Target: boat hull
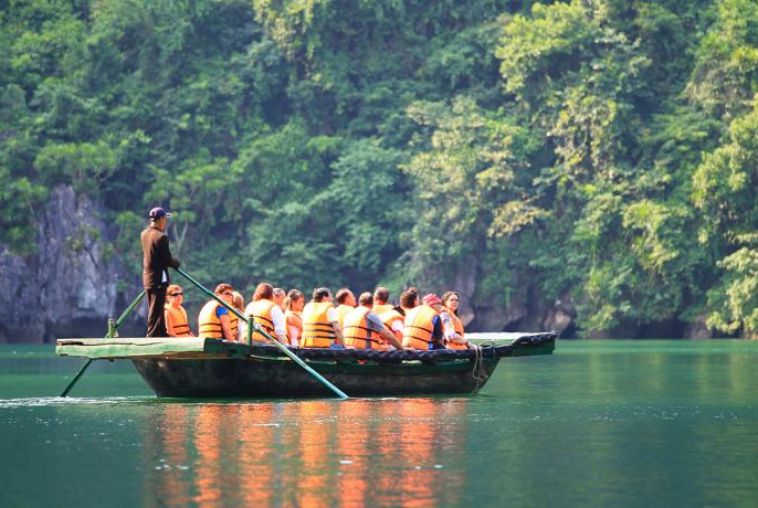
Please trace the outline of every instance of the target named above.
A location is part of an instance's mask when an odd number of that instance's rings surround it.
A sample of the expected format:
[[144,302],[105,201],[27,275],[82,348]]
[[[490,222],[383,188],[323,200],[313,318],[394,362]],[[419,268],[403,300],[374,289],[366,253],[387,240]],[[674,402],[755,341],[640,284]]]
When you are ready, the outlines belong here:
[[[304,397],[327,397],[332,393],[306,371],[291,361],[253,358],[239,359],[155,359],[133,360],[134,366],[159,397],[217,398]],[[308,362],[319,373],[350,396],[358,396],[473,393],[480,389],[487,381],[499,362],[499,358],[481,359],[475,360],[459,360],[438,363],[406,362],[396,364],[324,362]]]

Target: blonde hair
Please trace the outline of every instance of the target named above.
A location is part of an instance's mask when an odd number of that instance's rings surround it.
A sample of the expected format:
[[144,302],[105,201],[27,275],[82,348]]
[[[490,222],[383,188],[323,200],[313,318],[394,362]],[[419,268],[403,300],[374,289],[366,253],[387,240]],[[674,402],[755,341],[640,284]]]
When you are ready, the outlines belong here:
[[292,310],[292,306],[295,302],[299,301],[304,298],[304,294],[296,289],[291,289],[288,293],[284,303],[285,310]]

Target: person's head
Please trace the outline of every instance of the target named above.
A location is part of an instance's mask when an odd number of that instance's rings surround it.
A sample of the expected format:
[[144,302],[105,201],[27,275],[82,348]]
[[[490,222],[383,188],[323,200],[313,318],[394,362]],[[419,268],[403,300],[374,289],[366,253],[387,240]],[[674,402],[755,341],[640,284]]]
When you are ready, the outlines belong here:
[[288,310],[296,312],[302,311],[304,304],[304,297],[303,293],[296,289],[291,289],[288,293],[284,303],[285,307],[285,310]]
[[346,305],[356,307],[356,300],[354,295],[350,289],[346,288],[342,288],[338,290],[335,296],[335,299],[339,305]]
[[284,309],[284,302],[286,297],[286,293],[284,289],[280,288],[273,288],[273,300],[280,308]]
[[460,296],[458,292],[454,291],[447,291],[441,296],[442,304],[456,314],[459,307],[460,301]]
[[264,282],[258,284],[252,296],[252,301],[257,301],[262,299],[266,299],[273,300],[273,287],[271,284]]
[[167,301],[172,304],[181,305],[183,302],[183,292],[182,287],[176,284],[172,284],[168,286],[166,296],[167,294]]
[[375,302],[380,305],[386,304],[388,303],[390,294],[388,289],[380,286],[375,289],[373,296]]
[[237,291],[233,291],[232,306],[241,311],[243,311],[244,307],[244,299],[242,294]]
[[172,216],[164,208],[160,207],[155,207],[150,210],[148,214],[148,219],[150,224],[156,227],[162,231],[165,229],[168,219]]
[[419,305],[419,300],[418,289],[414,287],[410,287],[405,290],[401,293],[400,299],[400,303],[401,307],[407,309],[411,309]]
[[374,302],[374,297],[371,292],[364,292],[360,294],[358,302],[361,306],[367,307],[371,308],[373,306]]
[[230,305],[232,305],[234,288],[233,286],[227,283],[220,283],[215,289],[214,293],[218,296],[225,302]]
[[424,304],[429,306],[433,308],[438,311],[442,308],[442,301],[438,295],[431,293],[424,296],[422,300]]
[[331,294],[330,289],[325,287],[315,288],[312,294],[312,298],[313,302],[331,302]]

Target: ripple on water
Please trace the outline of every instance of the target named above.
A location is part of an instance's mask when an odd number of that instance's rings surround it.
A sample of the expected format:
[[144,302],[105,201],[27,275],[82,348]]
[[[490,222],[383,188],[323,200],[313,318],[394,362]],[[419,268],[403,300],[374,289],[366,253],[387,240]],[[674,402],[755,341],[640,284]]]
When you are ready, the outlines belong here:
[[130,397],[94,398],[78,397],[36,397],[34,398],[0,399],[0,409],[20,408],[29,407],[45,407],[75,405],[97,405],[120,404],[132,402],[144,402],[149,399]]

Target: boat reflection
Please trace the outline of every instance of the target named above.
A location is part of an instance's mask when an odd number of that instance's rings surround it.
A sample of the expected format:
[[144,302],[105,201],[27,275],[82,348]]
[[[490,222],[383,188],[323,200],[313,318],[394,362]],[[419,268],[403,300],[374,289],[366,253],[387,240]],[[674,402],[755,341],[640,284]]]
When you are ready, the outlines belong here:
[[144,429],[143,463],[145,494],[161,505],[194,504],[210,505],[240,503],[253,506],[361,506],[375,504],[413,507],[458,504],[465,481],[466,399],[407,398],[403,399],[355,399],[344,402],[322,401],[222,404],[165,404],[151,423],[152,429]]

